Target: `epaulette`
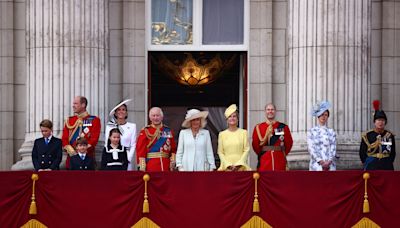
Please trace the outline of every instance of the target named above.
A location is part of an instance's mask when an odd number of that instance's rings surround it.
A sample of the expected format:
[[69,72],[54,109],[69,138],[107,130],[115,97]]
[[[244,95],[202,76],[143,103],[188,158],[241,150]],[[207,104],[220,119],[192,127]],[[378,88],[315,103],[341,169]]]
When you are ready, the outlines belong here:
[[280,123],[279,126],[281,126],[283,128],[288,125],[282,122],[278,122]]
[[388,130],[386,130],[388,134],[389,133],[391,135],[395,136],[395,134],[392,134],[394,133]]
[[362,131],[362,136],[366,136],[368,133],[373,132],[374,132],[374,129],[370,129],[370,130],[363,132]]
[[70,125],[70,119],[76,116],[69,116],[71,117],[67,117],[65,120],[65,123],[64,123],[67,128],[70,129],[75,129],[82,121],[78,118],[73,125]]
[[144,127],[140,130],[142,131],[143,130],[151,127],[151,125],[148,125]]

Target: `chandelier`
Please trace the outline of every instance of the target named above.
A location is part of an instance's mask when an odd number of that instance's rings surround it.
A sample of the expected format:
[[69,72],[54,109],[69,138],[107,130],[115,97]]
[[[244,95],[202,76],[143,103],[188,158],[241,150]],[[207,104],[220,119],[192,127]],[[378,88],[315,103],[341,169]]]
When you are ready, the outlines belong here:
[[218,53],[214,58],[210,59],[202,59],[200,58],[196,60],[191,53],[186,53],[186,57],[182,63],[178,61],[173,62],[164,55],[160,56],[157,63],[161,71],[168,75],[170,78],[183,85],[190,86],[200,86],[209,84],[217,80],[221,76],[223,71],[231,67],[235,61],[237,55],[233,55],[229,58],[223,61]]

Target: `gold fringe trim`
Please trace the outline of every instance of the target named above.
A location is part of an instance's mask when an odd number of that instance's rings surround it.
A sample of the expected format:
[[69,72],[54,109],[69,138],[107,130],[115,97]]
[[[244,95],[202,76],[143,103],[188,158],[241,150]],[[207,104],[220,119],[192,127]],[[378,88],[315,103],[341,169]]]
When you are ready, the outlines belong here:
[[255,172],[257,173],[253,173],[253,178],[255,181],[255,191],[253,205],[253,212],[260,212],[260,207],[259,203],[258,198],[257,184],[258,180],[260,177],[259,173]]
[[368,213],[370,212],[370,208],[368,200],[367,187],[367,182],[370,177],[370,174],[366,172],[366,173],[363,174],[363,178],[365,182],[364,188],[365,187],[363,207],[363,213]]
[[364,217],[362,219],[353,226],[351,227],[354,228],[380,228],[380,226],[368,218]]
[[39,221],[35,219],[32,219],[30,220],[22,226],[20,227],[23,228],[47,228],[47,226],[46,226]]
[[[150,148],[152,144],[153,144],[156,139],[158,140],[159,139],[161,135],[160,134],[161,130],[159,130],[163,127],[162,123],[160,126],[156,127],[155,126],[156,130],[154,133],[155,134],[151,134],[147,128],[144,129],[147,139],[150,139],[149,144],[148,142],[147,148]],[[152,127],[154,127],[153,125]]]
[[270,225],[260,217],[255,215],[252,218],[243,225],[242,224],[241,228],[272,228],[272,226]]
[[144,182],[145,186],[144,198],[143,207],[143,213],[147,213],[151,212],[149,210],[149,206],[147,190],[147,183],[150,179],[150,178],[149,174],[144,174],[143,179],[145,183]]
[[143,217],[143,218],[139,220],[136,224],[131,227],[132,228],[160,228],[160,226],[159,226],[151,220],[146,217]]
[[35,200],[35,184],[36,182],[39,178],[38,174],[32,174],[31,178],[33,182],[32,187],[32,191],[31,202],[29,210],[29,214],[32,215],[36,215],[37,213],[37,208]]

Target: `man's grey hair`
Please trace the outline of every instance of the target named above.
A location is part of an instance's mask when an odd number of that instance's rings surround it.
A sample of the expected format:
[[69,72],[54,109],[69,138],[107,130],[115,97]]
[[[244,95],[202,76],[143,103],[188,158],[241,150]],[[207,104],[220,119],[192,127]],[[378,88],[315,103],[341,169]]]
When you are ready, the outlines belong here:
[[161,116],[164,117],[164,115],[162,109],[158,107],[152,107],[149,111],[149,118],[151,114],[151,113],[155,111],[159,111]]

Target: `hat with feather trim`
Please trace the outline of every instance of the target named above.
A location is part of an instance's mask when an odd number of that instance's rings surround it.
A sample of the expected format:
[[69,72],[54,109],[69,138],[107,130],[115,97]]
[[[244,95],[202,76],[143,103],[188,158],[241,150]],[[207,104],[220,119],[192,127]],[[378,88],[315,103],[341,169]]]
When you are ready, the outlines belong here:
[[384,119],[387,124],[387,119],[386,115],[384,111],[380,109],[380,101],[378,100],[374,100],[372,104],[373,104],[374,112],[374,123],[376,119],[380,119],[380,118]]
[[323,101],[319,102],[315,105],[313,106],[312,111],[312,116],[320,117],[318,116],[320,116],[331,107],[331,104],[327,101]]

